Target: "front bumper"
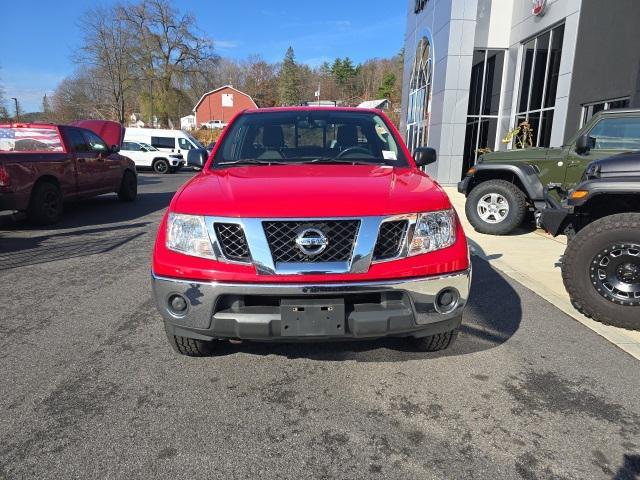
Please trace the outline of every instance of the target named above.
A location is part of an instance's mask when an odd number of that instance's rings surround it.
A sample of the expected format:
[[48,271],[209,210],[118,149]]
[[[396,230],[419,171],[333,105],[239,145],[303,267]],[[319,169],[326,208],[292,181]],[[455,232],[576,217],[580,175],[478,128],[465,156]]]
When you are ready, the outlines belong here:
[[463,194],[466,195],[468,194],[469,186],[470,182],[471,182],[473,177],[471,176],[465,176],[459,183],[458,181],[457,188],[458,192]]
[[[313,284],[248,284],[186,281],[152,275],[153,291],[157,307],[169,332],[176,335],[206,340],[215,339],[240,339],[266,341],[333,340],[395,336],[411,336],[418,337],[440,333],[457,328],[461,322],[463,310],[468,298],[471,276],[470,270],[445,275],[387,281]],[[279,299],[344,299],[345,311],[344,329],[339,335],[281,336],[282,322]],[[170,301],[176,294],[186,299],[187,307],[181,315],[171,311]],[[438,304],[438,295],[447,289],[454,294],[455,301],[445,307]]]

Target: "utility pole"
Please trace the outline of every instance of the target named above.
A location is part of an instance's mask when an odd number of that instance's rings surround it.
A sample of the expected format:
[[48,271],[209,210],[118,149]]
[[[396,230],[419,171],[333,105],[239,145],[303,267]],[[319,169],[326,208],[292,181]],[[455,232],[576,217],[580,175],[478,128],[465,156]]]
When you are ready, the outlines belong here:
[[153,95],[153,79],[151,78],[149,79],[150,83],[150,96],[151,116],[150,120],[151,126],[151,128],[155,128],[154,112]]
[[13,99],[15,103],[16,121],[19,122],[20,122],[19,108],[18,100],[16,97],[12,97],[12,101]]

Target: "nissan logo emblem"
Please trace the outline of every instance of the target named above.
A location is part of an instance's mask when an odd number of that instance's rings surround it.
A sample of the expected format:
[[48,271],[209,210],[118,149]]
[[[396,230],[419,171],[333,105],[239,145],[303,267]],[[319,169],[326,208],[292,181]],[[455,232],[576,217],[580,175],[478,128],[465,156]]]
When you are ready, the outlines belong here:
[[313,256],[319,254],[325,250],[328,244],[328,240],[321,230],[314,228],[309,228],[302,231],[295,240],[295,242],[302,253],[309,256]]

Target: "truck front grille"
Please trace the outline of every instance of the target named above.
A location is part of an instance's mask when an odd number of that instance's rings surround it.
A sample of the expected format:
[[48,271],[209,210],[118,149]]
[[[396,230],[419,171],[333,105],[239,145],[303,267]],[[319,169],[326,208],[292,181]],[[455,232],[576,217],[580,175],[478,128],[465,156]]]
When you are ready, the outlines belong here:
[[250,256],[247,241],[241,225],[232,223],[215,223],[215,232],[219,242],[223,255],[229,260],[241,262],[247,262],[250,260]]
[[373,255],[373,260],[384,260],[394,258],[398,256],[402,248],[402,244],[409,222],[406,220],[400,220],[396,221],[389,221],[381,224]]
[[[360,224],[360,220],[326,220],[324,221],[267,221],[263,222],[264,229],[274,262],[286,263],[291,262],[350,262],[356,238]],[[296,245],[296,240],[301,233],[310,228],[317,229],[323,233],[328,241],[326,248],[322,252],[315,255],[307,255]]]

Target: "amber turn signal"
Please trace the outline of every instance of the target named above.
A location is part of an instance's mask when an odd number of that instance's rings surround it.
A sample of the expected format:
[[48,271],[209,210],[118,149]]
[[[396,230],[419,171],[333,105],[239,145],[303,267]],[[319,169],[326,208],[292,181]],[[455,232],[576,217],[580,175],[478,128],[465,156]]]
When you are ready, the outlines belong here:
[[577,200],[575,199],[581,199],[587,196],[588,195],[588,191],[582,190],[577,190],[573,192],[570,194],[571,199]]
[[474,167],[472,167],[467,171],[467,175],[473,175],[476,173],[477,169]]

